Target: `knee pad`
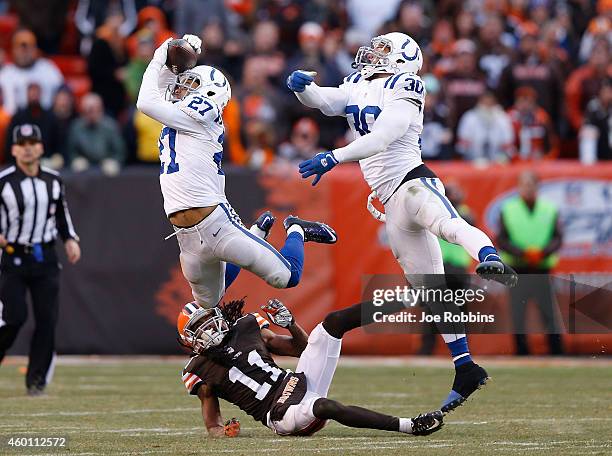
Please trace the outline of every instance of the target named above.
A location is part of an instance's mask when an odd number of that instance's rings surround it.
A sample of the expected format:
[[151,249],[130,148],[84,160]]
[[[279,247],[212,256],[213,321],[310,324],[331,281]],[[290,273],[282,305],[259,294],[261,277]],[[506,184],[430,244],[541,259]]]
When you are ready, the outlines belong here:
[[464,219],[460,218],[451,218],[449,217],[440,219],[438,227],[439,237],[451,243],[458,244],[458,233],[463,229],[470,226]]

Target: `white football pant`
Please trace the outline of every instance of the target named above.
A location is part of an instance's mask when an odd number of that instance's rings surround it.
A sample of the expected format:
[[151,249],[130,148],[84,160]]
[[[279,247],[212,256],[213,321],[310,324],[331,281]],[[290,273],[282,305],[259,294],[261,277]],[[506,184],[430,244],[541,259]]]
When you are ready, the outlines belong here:
[[285,288],[291,276],[291,265],[274,247],[245,228],[229,204],[219,204],[211,214],[194,227],[186,228],[175,228],[180,249],[180,262],[184,276],[190,284],[195,301],[204,308],[209,308],[217,305],[225,293],[225,263],[232,263],[257,275],[275,288]]

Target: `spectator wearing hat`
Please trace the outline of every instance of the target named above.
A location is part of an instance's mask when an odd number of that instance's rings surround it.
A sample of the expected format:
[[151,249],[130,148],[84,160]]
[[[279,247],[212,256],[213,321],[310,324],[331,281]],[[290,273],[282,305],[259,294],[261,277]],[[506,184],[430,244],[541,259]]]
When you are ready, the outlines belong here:
[[319,144],[319,128],[315,121],[307,117],[302,117],[293,126],[289,141],[282,143],[278,149],[278,159],[292,163],[297,163],[325,150]]
[[124,67],[127,62],[127,56],[125,50],[125,41],[119,32],[124,18],[119,12],[109,16],[102,25],[96,31],[96,35],[87,61],[88,71],[92,84],[92,92],[99,94],[102,98],[106,108],[111,115],[116,116],[125,108],[126,94],[122,81],[125,77]]
[[0,247],[3,251],[0,260],[0,363],[15,340],[27,317],[26,293],[30,293],[35,321],[35,327],[30,346],[29,361],[25,380],[28,396],[40,396],[52,379],[55,354],[55,329],[58,317],[59,299],[60,268],[55,249],[55,242],[58,235],[63,242],[68,261],[73,265],[80,259],[81,253],[76,233],[66,203],[64,186],[57,172],[41,167],[40,161],[43,151],[41,132],[36,125],[25,124],[16,126],[12,133],[13,143],[11,150],[16,164],[0,172],[0,210],[2,215],[0,226]]
[[443,91],[450,110],[449,115],[449,122],[454,132],[461,117],[467,111],[475,106],[479,98],[484,94],[487,89],[485,75],[477,68],[477,48],[473,41],[465,39],[461,39],[456,42],[453,48],[453,70],[446,74],[443,80]]
[[37,47],[35,35],[30,30],[20,29],[14,35],[12,41],[12,63],[3,66],[0,72],[0,87],[3,93],[4,101],[4,110],[12,115],[20,108],[25,108],[28,103],[28,85],[35,84],[40,88],[40,104],[45,110],[51,107],[54,94],[63,81],[63,76],[53,62],[41,56]]
[[462,117],[459,123],[457,135],[457,150],[465,159],[482,162],[507,162],[514,155],[514,132],[510,118],[498,103],[492,92],[485,92],[479,99],[476,107],[467,111]]
[[299,49],[293,57],[287,62],[287,76],[295,70],[304,69],[318,72],[317,79],[318,83],[324,86],[337,86],[341,81],[343,76],[335,65],[333,61],[328,61],[323,54],[324,30],[319,24],[312,22],[307,22],[300,27],[298,35],[299,39]]
[[514,130],[516,158],[520,160],[536,160],[544,158],[556,158],[559,154],[559,141],[549,116],[544,109],[537,105],[537,94],[532,87],[525,86],[517,89],[515,96],[515,103],[508,113],[511,119]]

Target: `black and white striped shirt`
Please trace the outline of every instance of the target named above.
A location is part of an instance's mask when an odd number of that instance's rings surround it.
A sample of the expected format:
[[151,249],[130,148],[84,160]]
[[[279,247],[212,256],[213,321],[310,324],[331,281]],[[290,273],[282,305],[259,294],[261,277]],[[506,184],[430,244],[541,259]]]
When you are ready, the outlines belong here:
[[59,232],[61,240],[78,239],[69,213],[64,194],[64,186],[58,173],[42,166],[37,176],[31,177],[27,175],[16,166],[12,166],[0,172],[0,232],[10,244],[15,244],[28,246],[39,243],[49,243],[55,240]]

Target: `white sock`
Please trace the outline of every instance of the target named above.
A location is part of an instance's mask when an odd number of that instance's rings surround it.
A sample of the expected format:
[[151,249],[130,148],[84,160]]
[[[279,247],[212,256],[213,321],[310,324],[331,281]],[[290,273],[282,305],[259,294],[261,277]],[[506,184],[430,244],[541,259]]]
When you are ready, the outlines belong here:
[[303,231],[302,227],[296,224],[292,224],[287,230],[287,235],[292,234],[290,233],[296,232],[300,234],[303,240],[305,238],[304,229]]
[[412,420],[408,418],[399,418],[399,432],[410,434],[412,433]]
[[253,234],[257,236],[262,239],[264,239],[266,234],[264,230],[261,229],[255,224],[250,227],[249,231]]
[[466,337],[466,335],[464,334],[441,334],[441,335],[443,338],[445,343],[447,344],[451,342],[453,342],[459,339]]

